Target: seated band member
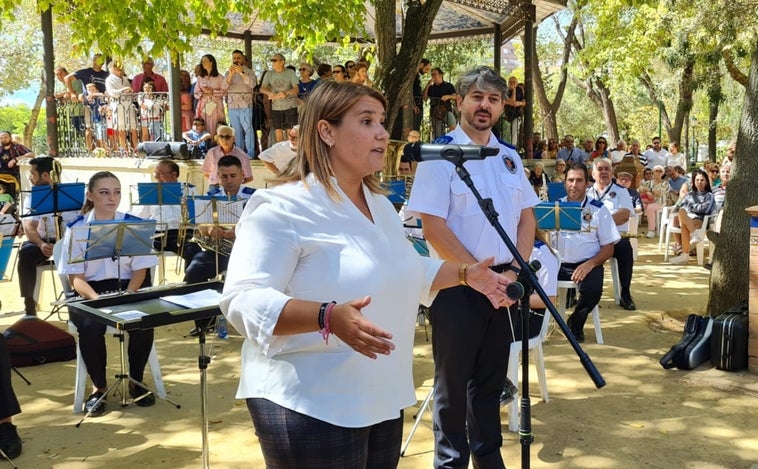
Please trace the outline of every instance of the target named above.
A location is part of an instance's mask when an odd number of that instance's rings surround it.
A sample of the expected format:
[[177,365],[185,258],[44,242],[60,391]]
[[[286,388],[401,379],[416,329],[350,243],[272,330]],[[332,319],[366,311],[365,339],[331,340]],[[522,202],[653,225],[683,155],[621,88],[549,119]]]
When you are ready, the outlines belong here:
[[[69,225],[63,239],[63,255],[57,271],[61,274],[67,274],[74,290],[85,299],[97,299],[101,293],[122,290],[130,294],[142,287],[150,285],[149,268],[157,264],[157,257],[151,256],[122,257],[116,260],[102,259],[72,263],[71,260],[82,258],[87,247],[87,241],[82,239],[87,234],[86,226],[96,220],[127,220],[139,221],[136,217],[117,211],[121,198],[121,185],[116,175],[102,170],[91,177],[87,186],[86,201],[82,209],[82,215]],[[85,315],[70,312],[71,321],[77,326],[79,338],[79,348],[95,389],[85,402],[85,410],[95,416],[103,414],[105,407],[104,394],[108,388],[106,377],[106,347],[104,335],[107,327]],[[152,346],[154,333],[153,329],[131,331],[128,346],[129,376],[138,382],[142,382],[144,371]],[[130,395],[135,399],[149,392],[130,381]],[[154,404],[155,399],[152,393],[135,402],[142,407]]]
[[[219,188],[211,188],[207,195],[215,197],[236,197],[240,199],[249,199],[255,190],[251,188],[243,186],[244,176],[242,165],[237,157],[227,155],[221,158],[218,162],[217,172],[220,184]],[[186,267],[184,281],[190,284],[204,282],[215,278],[217,274],[226,270],[229,258],[225,254],[193,247],[193,243],[188,243],[187,249],[194,249],[195,253]],[[235,230],[215,226],[196,229],[195,237],[202,236],[215,240],[228,240],[233,243],[235,236]]]
[[[183,257],[186,265],[190,262],[196,251],[182,249],[180,245],[180,225],[182,221],[182,205],[139,205],[133,207],[130,213],[143,219],[155,220],[161,224],[157,228],[157,234],[163,235],[155,238],[153,247],[157,251],[166,251],[173,252]],[[162,183],[177,183],[179,178],[180,170],[179,166],[171,159],[162,159],[157,163],[153,174],[156,181]],[[195,194],[195,186],[191,184],[182,184],[182,194],[185,198]],[[192,231],[188,230],[182,237],[182,244],[192,237]],[[162,231],[165,227],[166,231]]]
[[[55,225],[55,213],[27,216],[23,218],[23,227],[27,240],[23,242],[18,252],[18,273],[21,298],[24,298],[25,314],[31,316],[36,315],[37,305],[34,295],[37,279],[37,266],[44,264],[53,255],[53,246],[57,239],[58,234]],[[61,164],[52,157],[37,157],[30,160],[29,179],[32,186],[41,186],[50,185],[54,182],[51,173],[57,173],[56,178],[60,176]],[[31,213],[31,195],[29,194],[23,200],[22,216]],[[60,214],[64,223],[72,220],[77,217],[77,212],[65,212]]]
[[583,328],[588,315],[599,302],[602,294],[603,282],[603,263],[612,256],[615,245],[621,238],[610,212],[600,201],[587,197],[587,191],[589,175],[585,165],[577,163],[567,171],[565,186],[568,195],[560,201],[578,202],[582,203],[582,231],[558,231],[557,249],[561,257],[561,264],[558,276],[558,280],[570,280],[578,284],[579,296],[574,312],[566,322],[579,343],[584,341]]
[[17,428],[12,422],[12,416],[21,413],[21,409],[13,389],[11,379],[11,365],[6,343],[5,335],[0,334],[0,449],[8,458],[13,459],[20,455],[22,448],[22,441],[17,432]]

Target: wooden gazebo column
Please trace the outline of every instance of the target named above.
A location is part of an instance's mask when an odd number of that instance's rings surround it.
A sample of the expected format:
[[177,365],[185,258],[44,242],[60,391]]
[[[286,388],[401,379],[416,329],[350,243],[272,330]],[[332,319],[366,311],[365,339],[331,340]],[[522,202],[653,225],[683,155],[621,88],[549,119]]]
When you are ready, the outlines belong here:
[[526,103],[523,114],[523,141],[525,153],[524,157],[530,159],[533,157],[533,141],[532,137],[533,133],[533,78],[534,54],[536,43],[536,33],[535,29],[536,15],[536,6],[530,0],[526,0],[520,4],[521,10],[524,20],[524,71],[525,97]]

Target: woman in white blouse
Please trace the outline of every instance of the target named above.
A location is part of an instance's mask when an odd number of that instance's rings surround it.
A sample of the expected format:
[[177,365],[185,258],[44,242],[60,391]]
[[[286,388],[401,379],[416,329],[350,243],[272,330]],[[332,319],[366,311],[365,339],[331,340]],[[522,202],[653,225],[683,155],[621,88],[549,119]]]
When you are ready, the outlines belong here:
[[504,293],[507,280],[486,268],[493,258],[468,266],[419,257],[405,237],[399,217],[373,175],[383,167],[389,136],[383,126],[386,108],[385,97],[366,86],[326,81],[313,91],[301,120],[298,156],[271,189],[255,191],[237,226],[237,239],[231,255],[221,307],[228,320],[244,337],[241,377],[237,397],[245,399],[268,467],[320,468],[325,467],[394,467],[398,464],[402,431],[402,409],[416,403],[412,372],[414,323],[419,302],[427,303],[436,290],[467,283],[485,294],[495,306],[511,304]]

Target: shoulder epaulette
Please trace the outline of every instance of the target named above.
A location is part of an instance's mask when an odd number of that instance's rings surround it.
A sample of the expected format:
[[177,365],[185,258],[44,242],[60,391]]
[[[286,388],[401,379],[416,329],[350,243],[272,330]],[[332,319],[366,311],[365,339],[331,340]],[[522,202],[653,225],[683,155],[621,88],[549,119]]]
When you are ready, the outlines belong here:
[[534,242],[534,246],[535,248],[539,248],[545,245],[545,243],[543,241],[539,240],[535,240]]
[[247,194],[252,194],[254,193],[256,189],[248,187],[249,186],[244,186],[241,188],[241,192]]
[[124,216],[124,220],[131,220],[133,221],[142,220],[142,218],[128,213],[125,213]]
[[603,203],[595,199],[590,199],[590,204],[594,206],[599,208],[604,206]]
[[453,141],[453,137],[449,135],[444,135],[439,137],[432,143],[439,144],[448,144],[452,142]]
[[217,195],[221,193],[221,189],[217,187],[209,190],[208,189],[207,195],[209,196],[213,196]]
[[499,143],[505,146],[514,150],[516,150],[516,147],[509,143],[502,140],[502,139],[499,138],[497,139],[498,143]]
[[85,218],[85,215],[84,214],[80,214],[79,216],[67,224],[66,226],[70,228],[74,226],[76,224],[81,221]]

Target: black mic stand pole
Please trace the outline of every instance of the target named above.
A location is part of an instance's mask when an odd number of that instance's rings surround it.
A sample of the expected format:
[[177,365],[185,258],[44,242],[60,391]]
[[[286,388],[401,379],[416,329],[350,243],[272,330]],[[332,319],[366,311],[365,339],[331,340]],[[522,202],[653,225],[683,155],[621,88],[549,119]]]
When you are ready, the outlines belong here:
[[534,290],[542,300],[579,358],[581,363],[597,388],[602,388],[606,383],[590,358],[576,340],[563,319],[549,299],[530,266],[524,259],[498,220],[498,215],[491,198],[483,199],[472,180],[469,173],[464,166],[463,152],[459,150],[457,155],[452,155],[449,151],[444,158],[455,165],[456,173],[472,192],[477,200],[480,207],[488,220],[518,263],[520,269],[519,280],[524,286],[524,293],[521,299],[522,337],[522,368],[523,372],[520,408],[520,425],[519,432],[522,454],[522,469],[530,468],[530,446],[534,438],[531,429],[531,418],[528,382],[528,352],[529,330],[528,324],[529,312],[529,291]]

